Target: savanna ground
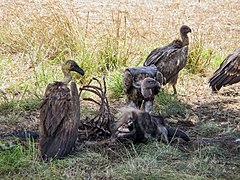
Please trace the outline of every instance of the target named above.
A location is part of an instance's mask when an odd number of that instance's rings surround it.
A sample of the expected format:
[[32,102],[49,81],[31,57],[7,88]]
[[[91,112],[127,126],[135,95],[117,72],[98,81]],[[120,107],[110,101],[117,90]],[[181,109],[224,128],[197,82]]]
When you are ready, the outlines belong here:
[[91,77],[106,77],[109,99],[113,113],[118,112],[119,108],[125,105],[121,84],[122,73],[126,67],[140,66],[151,50],[159,46],[163,46],[179,36],[179,28],[183,23],[193,28],[190,37],[190,54],[186,68],[181,71],[177,88],[180,95],[172,96],[172,89],[167,85],[155,100],[155,111],[162,113],[172,126],[184,129],[191,137],[192,141],[188,143],[178,141],[168,145],[154,141],[144,144],[131,145],[115,144],[92,147],[80,146],[78,152],[64,159],[45,163],[39,158],[37,144],[30,141],[24,142],[16,142],[12,139],[0,139],[0,177],[6,179],[113,179],[238,179],[240,171],[240,144],[234,141],[240,137],[240,89],[239,84],[224,88],[217,95],[213,95],[207,83],[208,79],[227,55],[239,46],[240,4],[238,0],[200,1],[190,1],[171,0],[150,1],[138,0],[112,2],[114,1],[38,1],[8,0],[0,2],[0,44],[0,91],[0,131],[2,135],[15,129],[24,129],[37,130],[39,121],[38,116],[38,109],[46,84],[62,78],[60,67],[61,63],[68,59],[75,59],[86,72],[85,78],[74,74],[74,79],[80,86],[87,83]]

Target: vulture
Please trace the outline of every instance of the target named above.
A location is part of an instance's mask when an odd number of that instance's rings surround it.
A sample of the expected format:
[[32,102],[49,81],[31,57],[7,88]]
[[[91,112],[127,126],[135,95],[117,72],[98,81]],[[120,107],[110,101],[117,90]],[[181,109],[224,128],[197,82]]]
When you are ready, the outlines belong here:
[[41,156],[45,160],[52,158],[60,158],[65,156],[69,154],[72,150],[75,144],[77,137],[79,123],[80,117],[80,104],[78,90],[75,82],[71,82],[69,89],[68,85],[72,78],[71,71],[74,71],[84,76],[84,71],[80,68],[76,62],[72,60],[67,60],[62,66],[62,70],[64,77],[62,81],[57,81],[48,85],[45,91],[43,99],[40,106],[40,144],[39,142]]
[[209,84],[212,89],[213,92],[216,92],[220,90],[222,86],[232,85],[232,84],[240,82],[240,48],[237,48],[233,53],[227,56],[225,60],[221,63],[220,67],[215,71],[213,75],[209,80]]
[[152,66],[144,67],[139,67],[127,68],[124,73],[123,82],[123,87],[124,91],[127,96],[127,99],[129,106],[134,107],[139,109],[142,108],[147,112],[151,112],[153,108],[153,105],[154,97],[160,90],[161,84],[163,80],[162,74],[161,73],[157,71],[157,69],[155,65],[150,65]]
[[191,32],[191,30],[188,26],[184,25],[180,27],[180,30],[181,40],[177,39],[178,40],[173,40],[169,45],[162,47],[154,49],[148,56],[145,61],[143,65],[145,66],[149,66],[153,64],[157,67],[158,71],[162,73],[164,78],[163,86],[164,85],[168,83],[169,83],[173,86],[174,94],[177,94],[176,85],[179,71],[185,67],[186,65],[187,60],[188,56],[188,51],[189,39],[187,34]]
[[160,140],[162,139],[167,144],[171,141],[173,137],[177,137],[181,138],[186,141],[190,141],[190,139],[188,135],[183,131],[179,129],[176,129],[167,125],[165,122],[164,118],[160,115],[155,115],[148,113],[150,112],[145,112],[135,108],[130,107],[132,108],[127,107],[129,108],[122,108],[120,113],[119,113],[117,118],[118,120],[115,125],[115,135],[118,140],[122,141],[126,140],[130,140],[134,142],[145,142],[153,138]]

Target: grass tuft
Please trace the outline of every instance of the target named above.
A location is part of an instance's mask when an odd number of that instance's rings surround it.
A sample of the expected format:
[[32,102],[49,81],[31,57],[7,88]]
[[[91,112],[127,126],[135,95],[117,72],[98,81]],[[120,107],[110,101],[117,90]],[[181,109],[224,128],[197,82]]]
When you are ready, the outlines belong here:
[[23,169],[27,169],[31,167],[34,164],[31,164],[39,158],[37,158],[38,154],[37,151],[36,146],[33,142],[29,140],[28,143],[28,148],[27,148],[20,144],[16,144],[12,149],[8,149],[0,152],[0,171],[1,176],[15,173],[17,174],[21,172]]
[[6,112],[4,113],[15,111],[21,111],[36,110],[38,107],[39,109],[40,99],[35,97],[36,98],[26,99],[20,99],[20,100],[18,99],[14,100],[16,99],[9,100],[6,98],[0,105],[1,112]]
[[116,71],[112,73],[108,76],[107,81],[107,85],[109,92],[108,90],[110,98],[111,99],[118,99],[122,97],[123,97],[124,94],[123,89],[122,81],[123,77],[123,73],[119,71]]
[[202,39],[196,39],[196,37],[194,43],[190,48],[190,50],[186,67],[186,69],[190,72],[194,74],[201,73],[205,73],[207,70],[210,63],[215,56],[216,56],[214,50],[211,48],[206,48]]
[[208,122],[203,124],[202,124],[196,127],[196,132],[200,135],[204,137],[212,137],[222,132],[224,130],[217,124],[212,122]]
[[166,93],[162,91],[155,97],[155,104],[156,110],[160,112],[162,114],[168,116],[174,115],[178,115],[183,116],[185,113],[186,108],[186,104],[183,103],[178,100],[176,96]]

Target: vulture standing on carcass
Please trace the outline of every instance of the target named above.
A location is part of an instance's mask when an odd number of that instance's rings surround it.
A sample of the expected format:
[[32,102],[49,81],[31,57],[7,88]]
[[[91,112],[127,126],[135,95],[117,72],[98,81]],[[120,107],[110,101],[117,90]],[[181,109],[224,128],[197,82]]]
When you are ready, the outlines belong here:
[[45,94],[40,107],[40,152],[43,159],[47,160],[50,158],[56,158],[63,157],[69,154],[74,147],[77,136],[80,117],[80,104],[78,90],[75,82],[71,82],[71,91],[67,85],[72,80],[71,71],[74,71],[84,76],[84,71],[80,68],[76,62],[72,60],[67,60],[62,66],[62,70],[64,77],[62,81],[57,81],[53,83],[48,85],[45,91]]
[[153,108],[153,105],[154,97],[160,90],[160,88],[162,84],[163,78],[162,74],[158,71],[155,65],[150,65],[152,66],[145,67],[141,67],[127,68],[124,73],[123,82],[123,87],[124,91],[127,96],[128,105],[139,109],[142,107],[146,112],[151,112]]
[[216,92],[220,90],[222,86],[232,85],[232,84],[240,82],[240,48],[237,48],[232,54],[228,55],[226,59],[222,62],[219,68],[215,71],[213,75],[209,80],[209,84],[212,89],[213,92]]
[[163,85],[167,84],[168,83],[172,84],[173,90],[174,90],[174,94],[177,94],[176,85],[179,71],[185,67],[187,62],[189,47],[188,49],[189,42],[188,33],[192,31],[191,30],[188,26],[184,25],[180,28],[180,33],[182,41],[177,39],[177,40],[172,41],[169,45],[159,48],[154,49],[149,55],[145,61],[143,65],[145,66],[149,66],[153,64],[157,67],[158,71],[159,71],[163,74],[164,80]]

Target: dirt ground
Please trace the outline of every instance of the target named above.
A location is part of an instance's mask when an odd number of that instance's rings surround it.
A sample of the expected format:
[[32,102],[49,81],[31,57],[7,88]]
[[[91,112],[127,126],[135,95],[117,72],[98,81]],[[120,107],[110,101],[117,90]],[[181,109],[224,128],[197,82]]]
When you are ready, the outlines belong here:
[[[222,128],[222,134],[219,134],[219,136],[227,135],[227,133],[234,133],[240,136],[240,84],[236,84],[231,86],[222,88],[218,94],[213,94],[207,83],[208,77],[201,77],[194,75],[190,77],[186,75],[186,78],[183,72],[180,76],[177,86],[179,93],[177,97],[181,102],[187,105],[187,108],[185,114],[180,116],[178,114],[170,116],[165,119],[174,126],[179,126],[188,132],[190,136],[195,137],[199,135],[193,130],[195,126],[197,126],[208,123],[213,123],[218,127]],[[16,129],[22,129],[37,130],[39,122],[39,111],[26,111],[16,112],[14,111],[10,113],[0,113],[0,120],[1,124],[0,129],[1,133],[2,133]],[[124,99],[121,99],[117,101],[110,101],[111,110],[113,114],[117,113],[119,109],[125,105]],[[172,93],[172,90],[170,86],[166,86],[167,92]],[[184,79],[188,78],[188,80]]]

